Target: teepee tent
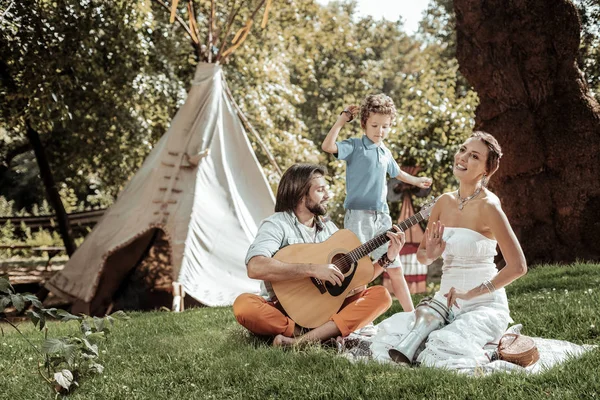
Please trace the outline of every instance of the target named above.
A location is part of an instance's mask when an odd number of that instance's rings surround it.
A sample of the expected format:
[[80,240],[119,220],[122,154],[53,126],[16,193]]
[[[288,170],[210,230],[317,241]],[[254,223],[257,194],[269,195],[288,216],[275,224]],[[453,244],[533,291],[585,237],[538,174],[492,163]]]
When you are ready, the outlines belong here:
[[[178,0],[172,0],[170,7],[161,0],[154,1],[169,11],[171,23],[177,22],[183,27],[202,62],[198,65],[187,99],[174,118],[169,129],[156,145],[142,166],[65,266],[45,284],[49,290],[74,302],[73,311],[100,315],[113,307],[118,296],[134,272],[151,259],[154,264],[168,264],[166,286],[173,287],[173,309],[177,308],[176,296],[181,288],[200,303],[211,306],[228,305],[242,292],[260,292],[259,282],[248,278],[244,262],[245,254],[257,231],[259,222],[274,212],[274,197],[251,146],[242,122],[249,128],[277,171],[282,174],[273,157],[236,104],[228,88],[220,65],[242,44],[249,34],[256,14],[264,7],[261,28],[266,26],[272,0],[260,0],[248,5],[246,22],[228,43],[233,26],[239,21],[241,6],[231,8],[223,29],[216,29],[216,1],[211,1],[207,19],[207,43],[201,44],[193,2],[187,2],[188,24],[179,15]],[[160,274],[152,270],[155,279]]]
[[176,115],[169,129],[156,145],[139,170],[63,269],[47,283],[48,290],[86,305],[81,311],[95,313],[105,312],[122,281],[143,257],[159,229],[168,243],[173,281],[180,283],[188,294],[201,303],[212,306],[231,304],[237,295],[243,292],[259,292],[259,282],[247,278],[244,257],[261,221],[274,211],[274,198],[242,125],[227,94],[221,65],[203,63],[198,65],[190,92],[185,103]]

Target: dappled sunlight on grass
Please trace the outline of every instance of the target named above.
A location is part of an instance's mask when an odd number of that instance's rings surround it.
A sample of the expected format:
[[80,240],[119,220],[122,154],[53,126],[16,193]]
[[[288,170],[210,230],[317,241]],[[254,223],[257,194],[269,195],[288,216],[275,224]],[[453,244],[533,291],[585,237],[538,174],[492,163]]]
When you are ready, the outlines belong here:
[[566,290],[571,291],[600,287],[600,273],[598,264],[586,263],[577,263],[565,265],[545,265],[535,266],[529,269],[528,275],[533,275],[536,279],[523,278],[516,281],[507,288],[508,293],[513,296],[523,293],[530,293],[544,289],[562,291]]
[[592,264],[576,264],[565,266],[543,266],[530,271],[530,275],[517,281],[507,288],[511,314],[516,323],[522,323],[524,327],[523,333],[530,335],[571,341],[578,344],[594,342],[598,341],[600,322],[600,313],[598,309],[600,302],[600,266]]
[[[596,383],[596,373],[600,360],[600,351],[596,350],[576,360],[571,360],[541,375],[497,374],[480,378],[472,378],[433,368],[403,368],[371,362],[354,364],[338,355],[333,348],[313,346],[284,350],[272,347],[269,341],[253,336],[236,323],[230,307],[188,309],[182,313],[161,312],[129,313],[133,319],[116,324],[100,359],[106,368],[104,374],[86,379],[70,398],[75,399],[101,398],[106,399],[192,399],[203,398],[226,399],[258,399],[279,398],[300,399],[344,398],[361,399],[392,398],[587,398],[600,391],[600,384]],[[600,275],[600,265],[579,264],[573,266],[536,268],[507,289],[514,321],[524,325],[524,334],[567,340],[577,343],[600,344],[598,335],[600,294],[596,280]],[[48,398],[49,391],[35,374],[37,356],[10,327],[4,327],[5,336],[0,338],[0,385],[4,391],[0,396],[10,400]],[[64,335],[77,329],[77,324],[60,324],[50,323],[50,336]],[[34,343],[41,344],[41,335],[28,323],[19,326]],[[396,302],[386,316],[401,310]]]

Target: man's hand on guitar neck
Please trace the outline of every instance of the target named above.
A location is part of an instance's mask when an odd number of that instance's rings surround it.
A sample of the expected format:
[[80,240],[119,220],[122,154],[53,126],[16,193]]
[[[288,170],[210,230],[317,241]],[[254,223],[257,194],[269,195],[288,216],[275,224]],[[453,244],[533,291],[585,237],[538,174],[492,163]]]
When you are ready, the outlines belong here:
[[310,274],[313,277],[318,279],[322,281],[326,281],[332,284],[341,286],[344,279],[344,275],[335,264],[309,264],[311,269]]
[[393,225],[393,229],[397,232],[387,232],[387,235],[390,241],[388,248],[387,255],[389,260],[395,260],[398,256],[400,251],[404,245],[406,240],[405,234],[397,225]]

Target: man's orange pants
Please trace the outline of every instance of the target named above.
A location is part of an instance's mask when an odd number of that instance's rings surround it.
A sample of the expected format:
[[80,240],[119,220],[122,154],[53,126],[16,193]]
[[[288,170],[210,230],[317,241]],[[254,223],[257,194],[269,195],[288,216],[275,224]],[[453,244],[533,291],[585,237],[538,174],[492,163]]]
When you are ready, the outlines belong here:
[[[274,336],[280,334],[289,337],[294,335],[295,322],[278,309],[274,304],[257,295],[245,293],[237,297],[233,305],[233,312],[238,322],[254,334]],[[336,325],[343,336],[347,336],[352,332],[365,326],[386,311],[392,305],[392,299],[387,289],[382,286],[373,286],[346,299],[338,312],[330,318]]]

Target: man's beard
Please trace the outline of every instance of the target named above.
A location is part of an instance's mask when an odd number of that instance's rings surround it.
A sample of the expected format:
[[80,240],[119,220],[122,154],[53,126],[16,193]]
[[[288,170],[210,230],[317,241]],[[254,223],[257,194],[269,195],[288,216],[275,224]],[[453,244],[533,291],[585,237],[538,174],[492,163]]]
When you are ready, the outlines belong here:
[[327,210],[326,205],[319,203],[313,202],[311,199],[307,198],[306,207],[312,213],[317,216],[324,216],[327,212]]

